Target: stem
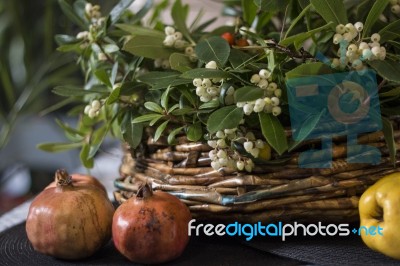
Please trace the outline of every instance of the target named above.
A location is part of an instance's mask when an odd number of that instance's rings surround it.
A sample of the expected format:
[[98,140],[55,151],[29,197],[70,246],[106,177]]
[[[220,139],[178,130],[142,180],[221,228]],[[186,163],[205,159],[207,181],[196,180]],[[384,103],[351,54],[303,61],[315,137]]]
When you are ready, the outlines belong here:
[[65,169],[58,169],[55,174],[55,180],[57,187],[72,186],[72,178]]
[[145,184],[141,184],[137,192],[136,197],[140,199],[145,199],[151,197],[153,195],[153,191],[151,186],[146,182]]

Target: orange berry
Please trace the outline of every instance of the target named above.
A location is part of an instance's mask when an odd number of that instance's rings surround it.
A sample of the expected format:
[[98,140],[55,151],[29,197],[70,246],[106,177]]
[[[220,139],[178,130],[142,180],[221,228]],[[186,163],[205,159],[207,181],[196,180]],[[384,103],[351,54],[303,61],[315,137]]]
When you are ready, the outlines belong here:
[[221,37],[226,40],[229,44],[230,45],[234,45],[235,41],[235,39],[233,34],[229,32],[226,32],[222,34]]
[[249,43],[246,39],[242,38],[240,40],[239,38],[236,42],[236,45],[240,47],[250,46],[249,45]]

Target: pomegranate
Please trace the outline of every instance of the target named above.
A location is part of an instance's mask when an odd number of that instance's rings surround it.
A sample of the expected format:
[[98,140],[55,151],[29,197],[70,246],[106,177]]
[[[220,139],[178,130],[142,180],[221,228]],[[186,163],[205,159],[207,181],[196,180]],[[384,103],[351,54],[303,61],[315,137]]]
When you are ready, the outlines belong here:
[[[75,186],[79,186],[84,185],[82,186],[88,185],[92,185],[96,186],[102,190],[106,193],[106,189],[105,188],[95,177],[87,175],[79,174],[73,174],[71,175],[72,183]],[[45,189],[52,188],[53,188],[57,186],[57,183],[58,182],[54,181],[48,185]]]
[[30,207],[26,223],[26,231],[29,240],[36,251],[58,258],[65,259],[82,259],[90,256],[110,240],[111,234],[112,217],[114,212],[114,208],[111,202],[106,195],[104,190],[93,184],[75,183],[65,170],[57,170],[55,176],[56,186],[45,189],[33,200]]
[[129,199],[118,207],[114,215],[113,220],[112,231],[114,244],[118,251],[130,260],[137,263],[151,264],[166,262],[178,258],[184,250],[189,240],[188,231],[188,224],[191,219],[191,215],[186,205],[177,198],[165,192],[159,191],[153,192],[149,184],[144,184],[138,191],[136,196]]

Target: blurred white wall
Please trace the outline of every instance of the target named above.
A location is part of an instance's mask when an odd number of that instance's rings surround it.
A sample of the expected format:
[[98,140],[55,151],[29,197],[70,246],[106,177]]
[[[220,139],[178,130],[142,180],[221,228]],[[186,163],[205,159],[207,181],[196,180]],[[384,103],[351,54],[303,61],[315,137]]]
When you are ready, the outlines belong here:
[[[216,0],[182,0],[182,3],[189,4],[189,14],[187,23],[190,24],[197,15],[199,11],[203,9],[204,13],[202,21],[203,22],[212,18],[217,18],[216,23],[210,26],[213,28],[217,25],[223,25],[230,22],[232,20],[226,17],[222,17],[222,10],[223,6],[222,1]],[[162,13],[162,20],[167,24],[171,24],[173,23],[172,19],[170,15],[170,7]],[[137,0],[132,4],[131,9],[134,11],[138,11],[144,4],[147,0]],[[174,0],[170,0],[171,6],[174,2]],[[160,2],[160,0],[155,0],[155,2]]]

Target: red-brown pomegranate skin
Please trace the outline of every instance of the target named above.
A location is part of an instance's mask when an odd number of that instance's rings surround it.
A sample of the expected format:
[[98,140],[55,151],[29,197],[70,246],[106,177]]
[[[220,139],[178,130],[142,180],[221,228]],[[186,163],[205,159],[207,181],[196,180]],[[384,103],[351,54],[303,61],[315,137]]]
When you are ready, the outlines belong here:
[[78,186],[73,185],[71,179],[65,179],[66,171],[56,171],[56,180],[58,175],[60,184],[55,187],[51,187],[44,190],[34,199],[30,207],[26,223],[26,232],[29,240],[36,251],[48,255],[58,258],[74,260],[89,257],[109,241],[111,237],[112,218],[114,212],[114,208],[111,202],[107,197],[103,190],[96,186],[89,184],[81,184]]
[[165,192],[159,191],[152,192],[150,187],[146,184],[143,188],[139,189],[138,195],[129,199],[118,207],[114,215],[112,230],[114,244],[118,251],[130,260],[137,263],[152,264],[166,262],[178,258],[184,250],[189,240],[188,231],[188,224],[191,219],[189,208],[177,198]]

